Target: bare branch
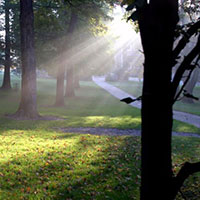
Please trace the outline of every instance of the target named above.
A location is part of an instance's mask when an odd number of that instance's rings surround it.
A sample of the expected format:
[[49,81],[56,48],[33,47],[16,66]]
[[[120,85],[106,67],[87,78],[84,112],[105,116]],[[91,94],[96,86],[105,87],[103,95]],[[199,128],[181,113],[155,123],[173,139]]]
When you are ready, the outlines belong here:
[[[184,83],[179,91],[174,99],[174,103],[177,101],[180,95],[184,89],[186,85],[190,79],[193,71],[194,71],[195,68],[192,68],[189,73]],[[198,62],[200,59],[200,55],[199,53],[197,60],[196,58],[195,66],[197,66]]]
[[187,56],[186,56],[181,64],[177,70],[175,74],[174,78],[172,82],[172,92],[173,104],[174,102],[174,97],[175,99],[177,89],[184,73],[187,69],[188,67],[191,63],[196,57],[200,52],[200,35],[199,35],[197,44],[196,45]]
[[185,35],[187,35],[187,39],[186,40],[185,36],[181,39],[173,51],[173,59],[176,59],[182,50],[186,45],[189,41],[189,38],[197,32],[200,27],[200,20],[197,21],[197,22],[192,25],[191,26],[187,31]]

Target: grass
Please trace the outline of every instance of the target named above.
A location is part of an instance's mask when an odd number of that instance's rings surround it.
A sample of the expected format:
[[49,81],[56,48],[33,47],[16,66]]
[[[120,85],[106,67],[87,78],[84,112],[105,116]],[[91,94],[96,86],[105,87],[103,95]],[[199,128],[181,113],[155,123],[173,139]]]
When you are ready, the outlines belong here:
[[[136,97],[141,96],[142,92],[142,83],[140,82],[127,81],[124,81],[120,82],[111,82],[109,83],[119,88]],[[189,113],[197,115],[200,115],[200,101],[194,101],[196,102],[192,104],[181,102],[183,101],[177,101],[174,106],[174,108],[175,110]],[[195,87],[193,95],[199,97],[200,91],[200,87]]]
[[[33,199],[86,199],[109,199],[116,200],[139,199],[140,171],[139,173],[140,163],[140,141],[139,137],[120,137],[98,136],[64,133],[52,131],[38,130],[12,130],[2,132],[0,139],[0,150],[1,154],[0,159],[0,199],[4,200]],[[175,137],[173,140],[173,151],[174,171],[177,172],[183,162],[188,161],[196,162],[200,155],[200,140],[192,138],[179,138]],[[199,176],[195,175],[184,184],[183,191],[191,200],[200,198],[199,189]]]
[[[28,131],[24,132],[18,131],[13,131],[8,134],[1,135],[1,164],[0,183],[1,187],[0,194],[0,199],[91,199],[91,197],[98,199],[122,199],[133,199],[138,196],[138,183],[133,183],[138,173],[139,163],[132,156],[134,152],[137,154],[138,149],[132,149],[132,143],[136,148],[138,139],[134,140],[130,143],[126,137],[117,138],[113,137],[104,137],[85,135],[66,134],[54,132],[40,132]],[[129,150],[129,156],[125,150]],[[134,161],[134,167],[131,166]]]
[[[103,127],[108,128],[131,129],[129,128],[137,129],[141,129],[141,123],[140,110],[132,107],[121,102],[91,82],[81,82],[81,89],[76,91],[76,97],[74,98],[65,99],[65,107],[58,108],[49,106],[54,104],[55,100],[56,81],[51,79],[47,80],[39,79],[38,84],[38,109],[41,115],[48,115],[60,117],[64,118],[66,120],[58,121],[18,121],[5,119],[4,115],[14,113],[17,109],[20,99],[20,92],[5,92],[1,91],[0,106],[1,104],[0,117],[1,123],[0,128],[13,129],[13,127],[23,127],[23,129],[47,128],[58,127]],[[191,125],[181,122],[175,121],[173,130],[179,132],[187,132],[200,133],[199,129]],[[14,80],[16,82],[20,80]]]
[[[38,109],[41,115],[51,115],[65,118],[64,120],[56,121],[18,121],[9,119],[4,117],[5,113],[14,113],[18,107],[20,96],[19,92],[8,92],[0,91],[0,121],[0,200],[17,200],[21,199],[36,200],[44,200],[68,199],[83,200],[97,199],[102,200],[106,199],[115,200],[139,199],[140,174],[139,170],[140,166],[140,138],[124,136],[117,137],[85,135],[80,134],[64,133],[57,131],[54,127],[107,127],[123,129],[131,128],[140,129],[140,110],[131,107],[112,97],[94,84],[90,82],[81,82],[81,89],[76,91],[76,97],[72,99],[66,99],[64,108],[47,107],[55,102],[55,80],[44,80],[40,79],[38,82]],[[173,137],[173,159],[174,171],[178,170],[183,162],[188,161],[196,162],[200,156],[200,140],[196,138],[191,138]],[[199,176],[195,175],[185,183],[184,192],[191,200],[200,199],[199,188]],[[199,129],[176,121],[174,130],[178,131],[195,132],[200,133]],[[14,81],[19,82],[16,78]]]

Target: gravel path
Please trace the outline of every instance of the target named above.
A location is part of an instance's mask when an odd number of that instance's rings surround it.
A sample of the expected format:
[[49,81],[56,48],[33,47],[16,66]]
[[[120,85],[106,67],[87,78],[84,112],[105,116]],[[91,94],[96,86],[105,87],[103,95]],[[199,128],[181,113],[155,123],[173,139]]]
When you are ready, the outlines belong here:
[[[117,136],[141,136],[141,131],[139,130],[131,129],[127,129],[121,130],[123,129],[107,128],[97,128],[87,127],[72,128],[69,127],[65,128],[55,128],[63,132],[85,134],[100,135]],[[192,137],[200,138],[200,135],[192,133],[184,133],[172,132],[173,136],[177,136]]]
[[[93,77],[93,81],[99,86],[108,92],[115,97],[119,99],[124,99],[122,98],[130,97],[134,99],[137,98],[133,96],[112,85],[105,82],[104,79],[105,78],[97,77]],[[200,116],[194,115],[187,113],[177,111],[173,111],[173,118],[180,121],[196,126],[198,128],[200,128]],[[141,109],[141,102],[139,101],[137,101],[130,104],[128,104],[134,107],[138,107],[137,108]]]

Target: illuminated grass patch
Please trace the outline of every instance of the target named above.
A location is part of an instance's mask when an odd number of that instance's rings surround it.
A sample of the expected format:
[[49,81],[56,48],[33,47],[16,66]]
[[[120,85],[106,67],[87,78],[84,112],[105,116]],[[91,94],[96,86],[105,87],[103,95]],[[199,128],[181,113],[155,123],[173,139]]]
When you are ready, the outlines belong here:
[[114,198],[119,199],[129,199],[133,197],[138,197],[138,187],[137,174],[139,174],[139,150],[138,146],[139,138],[135,138],[131,141],[126,137],[113,137],[67,134],[53,132],[49,133],[45,132],[41,135],[33,131],[31,136],[29,130],[28,132],[11,131],[8,135],[4,134],[1,138],[0,153],[1,151],[0,162],[0,183],[1,187],[0,194],[0,199],[64,199],[68,198],[77,199],[91,199],[91,194],[94,198],[103,199],[106,195],[108,199]]
[[[99,136],[64,133],[52,131],[41,130],[40,132],[34,131],[21,131],[14,130],[5,132],[0,137],[0,199],[4,200],[33,199],[89,199],[116,199],[120,200],[133,199],[139,200],[140,172],[140,137],[119,137]],[[173,141],[173,152],[174,172],[177,172],[183,162],[187,161],[196,162],[200,155],[200,140],[195,138],[187,138],[175,137]],[[183,188],[186,193],[189,191],[193,194],[191,199],[199,198],[198,188],[193,183],[195,178],[195,183],[199,184],[199,176],[195,175],[187,181]]]

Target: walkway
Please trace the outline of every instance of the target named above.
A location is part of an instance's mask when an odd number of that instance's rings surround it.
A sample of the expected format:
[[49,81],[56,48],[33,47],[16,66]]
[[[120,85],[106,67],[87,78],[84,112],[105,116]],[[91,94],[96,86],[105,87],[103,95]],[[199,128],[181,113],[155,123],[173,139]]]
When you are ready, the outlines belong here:
[[[104,128],[84,127],[80,127],[76,128],[72,127],[69,127],[65,128],[54,128],[63,132],[72,133],[88,134],[97,135],[117,136],[141,136],[141,130],[131,129],[123,129],[123,130],[112,128]],[[172,132],[172,135],[175,136],[189,137],[193,137],[200,138],[200,135],[193,133],[186,133],[176,132]]]
[[[137,98],[127,93],[116,87],[111,85],[104,81],[104,78],[98,77],[93,77],[93,81],[99,86],[108,92],[115,97],[119,99],[124,99],[122,98],[130,97],[134,99]],[[195,115],[187,113],[177,111],[173,111],[173,115],[174,119],[190,124],[195,126],[198,128],[200,128],[200,116]],[[136,107],[140,109],[141,107],[141,102],[139,101],[137,101],[130,104],[131,106]]]

